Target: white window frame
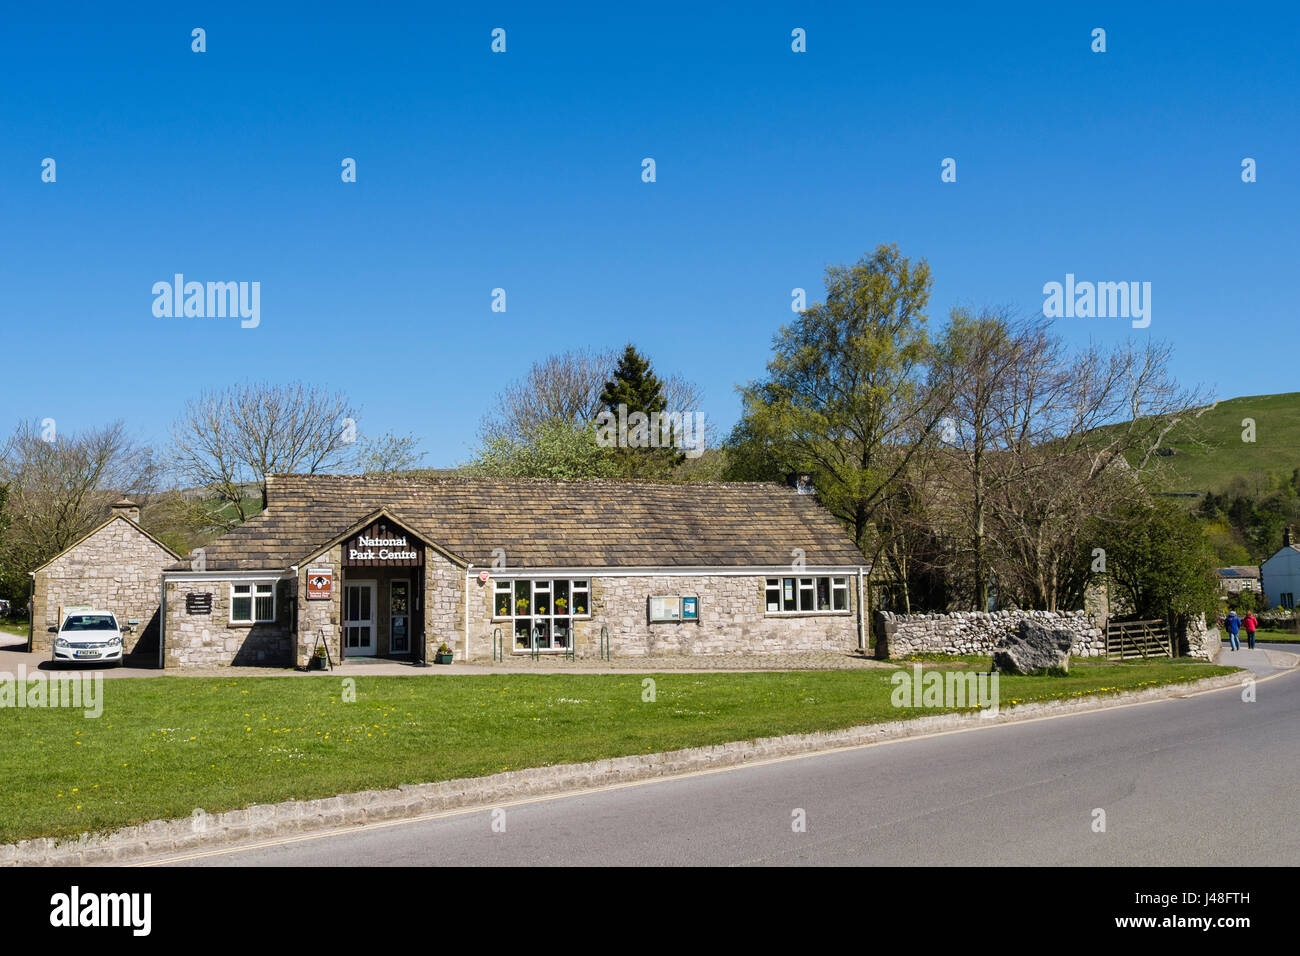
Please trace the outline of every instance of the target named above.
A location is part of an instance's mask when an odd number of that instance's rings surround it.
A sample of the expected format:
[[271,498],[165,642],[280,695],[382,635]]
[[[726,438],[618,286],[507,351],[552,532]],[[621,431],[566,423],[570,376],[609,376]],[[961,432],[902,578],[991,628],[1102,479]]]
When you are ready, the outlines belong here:
[[[805,574],[801,575],[764,576],[763,605],[765,616],[778,616],[791,617],[825,615],[851,616],[853,612],[852,601],[851,575],[835,575],[819,574],[810,576]],[[827,581],[827,592],[830,598],[830,608],[820,610],[816,608],[818,581],[823,579]],[[784,608],[787,581],[791,583],[796,607],[788,610]],[[768,597],[771,590],[777,591],[777,610],[768,609]],[[834,606],[837,591],[844,593],[845,607],[838,609]],[[811,607],[803,608],[804,596],[811,594]]]
[[[277,603],[277,583],[261,581],[229,582],[229,624],[247,624],[274,623],[277,619],[278,608]],[[235,597],[247,597],[250,603],[248,619],[235,618]],[[271,600],[271,616],[267,618],[257,618],[257,598],[268,596]],[[236,595],[235,588],[249,588],[248,595]],[[269,589],[269,593],[259,592],[263,587]]]
[[[543,653],[564,653],[567,648],[554,646],[556,621],[565,622],[591,619],[590,578],[544,577],[499,578],[495,582],[491,597],[492,622],[497,623],[508,623],[512,652],[518,654],[530,653],[537,620],[546,620],[551,646],[538,649]],[[568,582],[568,613],[556,615],[554,604],[556,581]],[[519,614],[515,605],[518,582],[528,583],[529,613]],[[515,642],[516,623],[521,620],[529,621],[529,647],[519,647]],[[497,609],[498,597],[503,594],[509,595],[508,615],[499,615]],[[583,595],[584,614],[573,613],[577,594]],[[545,614],[536,613],[539,594],[544,595],[547,609]],[[572,642],[574,631],[570,625],[568,641]]]

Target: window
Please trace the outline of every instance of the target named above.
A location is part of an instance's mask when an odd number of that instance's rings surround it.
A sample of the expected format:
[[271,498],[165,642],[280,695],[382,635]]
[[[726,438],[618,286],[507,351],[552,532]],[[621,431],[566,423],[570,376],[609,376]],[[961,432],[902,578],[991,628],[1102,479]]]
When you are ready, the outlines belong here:
[[765,610],[769,613],[849,612],[850,608],[849,591],[851,578],[845,577],[820,576],[816,577],[767,578],[765,584]]
[[1293,592],[1284,592],[1280,594],[1280,606],[1286,609],[1294,609],[1295,605]]
[[231,584],[231,623],[266,623],[275,621],[275,583]]
[[516,650],[564,650],[569,647],[572,636],[572,619],[590,617],[590,589],[588,580],[554,579],[519,579],[512,581],[497,581],[494,586],[493,603],[493,619],[510,621]]

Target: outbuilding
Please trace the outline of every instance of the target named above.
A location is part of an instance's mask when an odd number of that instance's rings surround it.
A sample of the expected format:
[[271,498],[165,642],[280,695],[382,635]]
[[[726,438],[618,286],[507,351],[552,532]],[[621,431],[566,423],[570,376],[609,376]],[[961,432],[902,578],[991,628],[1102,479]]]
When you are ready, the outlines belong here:
[[457,660],[490,660],[497,655],[615,655],[755,653],[773,654],[861,648],[866,640],[862,602],[867,559],[814,495],[774,484],[740,483],[659,484],[639,482],[285,475],[269,477],[267,510],[162,573],[163,653],[168,667],[261,664],[305,667],[318,646],[326,645],[333,659],[382,658],[424,663],[445,643]]
[[114,613],[120,625],[131,628],[124,636],[124,661],[139,666],[160,665],[160,582],[163,571],[181,559],[178,554],[139,526],[139,505],[124,497],[110,508],[110,517],[31,573],[33,584],[29,648],[35,652],[49,654],[64,606],[89,606]]

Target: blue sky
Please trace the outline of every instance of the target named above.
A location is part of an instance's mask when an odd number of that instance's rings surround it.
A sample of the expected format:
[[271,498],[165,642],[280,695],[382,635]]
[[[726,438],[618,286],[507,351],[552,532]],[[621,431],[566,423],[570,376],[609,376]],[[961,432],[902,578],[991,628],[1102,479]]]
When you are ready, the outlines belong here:
[[[619,7],[495,5],[483,10],[343,6],[142,5],[125,14],[96,5],[14,14],[0,31],[0,279],[5,368],[0,380],[0,426],[51,416],[66,431],[124,419],[140,438],[161,442],[185,397],[237,381],[303,379],[344,390],[360,408],[362,432],[416,432],[433,466],[466,460],[491,397],[539,356],[574,347],[640,346],[662,374],[678,373],[704,387],[706,417],[725,432],[740,411],[735,385],[760,376],[796,286],[818,300],[823,269],[890,242],[930,262],[935,280],[929,315],[937,330],[953,305],[1005,305],[1039,312],[1048,280],[1150,281],[1153,322],[1143,331],[1118,318],[1059,320],[1060,331],[1078,343],[1150,335],[1175,344],[1177,375],[1222,397],[1297,390],[1295,280],[1300,271],[1299,19],[1293,5],[1097,4],[741,5],[657,4]],[[237,319],[155,318],[151,286],[179,272],[192,280],[261,282],[261,325],[244,330]],[[191,53],[191,28],[207,30],[207,53]],[[342,158],[357,159],[358,182],[340,181]],[[507,30],[507,53],[490,52],[492,28]],[[957,159],[957,183],[939,181],[944,157]],[[1242,158],[1257,160],[1258,182],[1241,182]],[[807,53],[790,51],[793,28],[807,30]],[[1090,51],[1093,28],[1107,29],[1107,52]],[[41,182],[42,158],[57,160],[57,182]],[[507,312],[491,312],[491,289],[506,289]],[[657,182],[641,182],[642,158],[656,159]]]

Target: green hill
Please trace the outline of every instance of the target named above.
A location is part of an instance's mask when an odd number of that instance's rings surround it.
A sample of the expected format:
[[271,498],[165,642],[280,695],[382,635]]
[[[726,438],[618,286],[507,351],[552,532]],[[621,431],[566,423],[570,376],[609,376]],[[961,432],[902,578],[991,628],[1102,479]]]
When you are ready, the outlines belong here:
[[[1300,463],[1300,392],[1226,399],[1205,410],[1195,421],[1176,427],[1163,442],[1175,453],[1161,460],[1165,473],[1162,483],[1170,492],[1223,492],[1234,478],[1258,475],[1288,479]],[[1254,442],[1243,440],[1245,418],[1254,421]]]

